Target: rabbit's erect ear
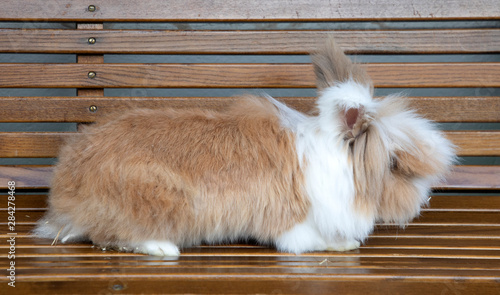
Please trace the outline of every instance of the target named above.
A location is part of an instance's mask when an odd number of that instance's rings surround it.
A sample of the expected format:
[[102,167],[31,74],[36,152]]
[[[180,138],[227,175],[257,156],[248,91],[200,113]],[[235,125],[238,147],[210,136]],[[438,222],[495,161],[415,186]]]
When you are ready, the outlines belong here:
[[364,106],[360,106],[356,108],[341,108],[339,116],[340,115],[345,133],[345,138],[348,139],[352,138],[356,138],[367,130],[370,120],[367,116],[365,110]]
[[329,87],[335,86],[340,83],[344,83],[348,81],[353,81],[362,85],[369,87],[371,92],[373,89],[372,82],[365,69],[358,64],[353,62],[345,55],[343,51],[334,40],[332,36],[329,36],[324,45],[320,47],[318,51],[312,53],[311,58],[316,78],[318,90],[322,91]]

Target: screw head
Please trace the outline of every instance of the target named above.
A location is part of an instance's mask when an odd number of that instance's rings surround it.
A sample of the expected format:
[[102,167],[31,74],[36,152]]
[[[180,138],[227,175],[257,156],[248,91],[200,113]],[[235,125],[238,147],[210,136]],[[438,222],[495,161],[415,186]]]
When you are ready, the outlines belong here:
[[91,37],[89,38],[88,39],[88,44],[95,44],[96,42],[96,38],[95,37]]
[[97,108],[98,110],[97,106],[93,105],[92,104],[89,108],[89,111],[93,113],[97,112]]
[[96,73],[93,71],[92,71],[88,73],[88,78],[93,79],[96,77]]
[[96,6],[94,5],[89,5],[88,7],[88,11],[91,12],[95,12],[96,10]]
[[124,286],[121,284],[114,284],[112,287],[113,290],[116,291],[120,291],[124,289]]

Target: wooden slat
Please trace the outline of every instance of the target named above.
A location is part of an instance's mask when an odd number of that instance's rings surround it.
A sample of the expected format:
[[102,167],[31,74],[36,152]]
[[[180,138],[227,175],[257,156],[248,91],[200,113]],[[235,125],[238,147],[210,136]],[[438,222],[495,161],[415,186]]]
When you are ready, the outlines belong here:
[[[447,178],[445,182],[434,187],[435,189],[444,190],[496,190],[500,189],[500,166],[455,166],[451,175]],[[6,189],[8,181],[15,180],[17,189],[48,189],[52,171],[52,166],[21,166],[0,166],[0,189]]]
[[446,179],[445,183],[434,187],[437,189],[459,189],[466,190],[483,189],[487,190],[492,189],[500,189],[500,166],[455,166],[452,175]]
[[159,276],[149,277],[117,274],[105,276],[101,275],[92,277],[86,276],[80,277],[76,280],[65,276],[59,277],[41,274],[40,275],[22,276],[23,283],[16,288],[21,294],[36,294],[42,290],[47,291],[47,294],[55,294],[61,290],[81,290],[90,294],[98,294],[103,291],[111,293],[124,289],[127,294],[180,294],[184,293],[203,294],[233,294],[240,291],[251,294],[270,294],[274,293],[287,294],[331,294],[332,290],[340,294],[371,294],[375,295],[398,294],[416,295],[427,294],[495,294],[498,289],[498,283],[494,277],[475,278],[464,276],[448,276],[444,277],[438,276],[405,277],[401,276],[373,276],[363,275],[346,277],[339,275],[331,276],[327,278],[316,278],[309,275],[275,276],[257,276],[252,277],[236,275],[210,277],[206,275],[191,277],[178,277]]
[[[146,97],[142,98],[112,97],[93,97],[0,97],[0,122],[93,122],[99,117],[110,113],[133,108],[161,108],[165,107],[182,108],[198,107],[217,110],[222,110],[236,98],[188,97]],[[410,105],[427,118],[440,122],[500,122],[500,97],[409,97]],[[313,110],[316,98],[310,97],[284,97],[279,99],[297,110],[307,113]],[[97,112],[89,112],[89,106],[97,106]]]
[[[29,157],[34,158],[53,157],[57,157],[59,149],[66,139],[76,133],[68,132],[59,133],[55,132],[0,132],[0,153],[3,157],[24,158]],[[446,135],[452,142],[458,146],[457,154],[460,156],[500,156],[500,131],[446,131]]]
[[[26,211],[38,210],[38,211],[47,209],[48,204],[47,202],[48,196],[45,194],[28,195],[24,194],[15,194],[15,202],[16,212],[23,211],[28,212]],[[2,194],[0,197],[0,211],[7,211],[8,201],[9,194]]]
[[[450,249],[439,247],[423,247],[419,249],[411,249],[404,247],[396,250],[391,248],[365,247],[365,248],[353,251],[341,252],[330,251],[306,253],[300,255],[307,256],[323,257],[323,260],[330,257],[348,258],[357,257],[388,257],[427,258],[484,259],[500,259],[500,252],[497,247],[496,249],[469,249],[466,247],[458,249]],[[98,255],[104,255],[112,257],[126,257],[135,256],[139,254],[121,252],[109,249],[103,250],[97,247],[92,247],[92,244],[69,244],[67,245],[58,243],[56,247],[50,246],[53,241],[52,239],[44,239],[46,247],[19,247],[15,257],[61,257],[65,258],[74,257],[90,257]],[[285,259],[290,256],[294,257],[296,254],[286,253],[279,253],[273,247],[255,246],[242,246],[225,245],[221,246],[205,246],[186,248],[182,252],[184,256],[207,257],[217,258],[228,257],[246,257],[250,256],[267,257],[272,257],[281,256]],[[153,269],[150,274],[157,273]],[[4,246],[0,248],[8,248]]]
[[0,189],[6,189],[8,181],[15,181],[16,185],[16,189],[48,189],[52,173],[53,167],[49,166],[0,166]]
[[[370,236],[371,237],[382,238],[390,238],[396,240],[400,238],[434,238],[467,239],[500,239],[500,227],[497,225],[486,225],[454,224],[440,225],[438,226],[430,224],[410,224],[403,229],[398,226],[378,225]],[[34,228],[34,224],[16,224],[15,229],[18,237],[32,237],[31,232]],[[10,232],[7,227],[0,227],[0,238],[7,238]]]
[[[100,64],[104,63],[104,55],[94,54],[78,54],[76,58],[78,64]],[[100,88],[95,89],[77,89],[77,97],[92,96],[104,96],[104,89]],[[102,30],[104,26],[102,23],[78,23],[76,33],[80,30],[87,30],[89,29],[97,31]],[[89,44],[88,41],[89,36],[87,39],[87,44]]]
[[[0,87],[48,87],[89,88],[108,87],[112,88],[143,87],[201,87],[216,88],[261,87],[294,88],[315,87],[315,80],[312,65],[308,64],[97,64],[93,65],[81,64],[1,64],[0,69],[5,74],[0,76]],[[428,63],[388,64],[365,64],[366,69],[372,78],[376,87],[500,87],[500,63],[450,63],[444,64]],[[88,78],[88,73],[92,71],[96,73],[96,77],[92,79]]]
[[[53,0],[48,3],[44,1],[24,0],[5,0],[0,11],[0,20],[12,20],[21,21],[38,20],[45,21],[49,17],[54,21],[205,21],[268,21],[287,20],[291,21],[326,20],[437,20],[448,19],[498,19],[500,14],[498,4],[495,0],[471,1],[459,1],[437,2],[432,0],[410,1],[395,3],[389,0],[361,1],[354,2],[345,0],[341,0],[333,2],[326,0],[316,0],[313,6],[308,0],[298,0],[283,6],[283,2],[278,0],[251,2],[240,0],[227,1],[221,0],[206,1],[202,0],[192,0],[188,2],[181,0],[162,1],[156,0],[143,0],[132,5],[118,0],[98,0],[92,1],[74,0],[70,3],[62,0]],[[90,2],[97,7],[95,12],[86,11]]]
[[[80,30],[28,29],[0,29],[0,52],[84,53],[91,54],[117,53],[138,54],[142,53],[153,54],[307,54],[316,50],[324,41],[328,35],[333,35],[337,43],[349,54],[409,54],[424,53],[428,54],[447,53],[489,53],[498,52],[500,47],[500,29],[396,30],[300,31],[181,31],[159,30]],[[94,44],[87,43],[90,37],[97,39]]]
[[59,150],[65,139],[75,133],[37,132],[33,133],[29,132],[5,132],[0,134],[0,154],[4,157],[18,157],[16,158],[31,157],[39,158],[48,157],[57,157]]
[[[395,226],[377,226],[371,236],[372,237],[382,237],[395,239],[404,238],[440,238],[463,239],[500,239],[500,227],[497,225],[459,225],[455,224],[449,225],[441,225],[437,226],[428,224],[410,224],[403,229]],[[27,226],[24,232],[31,230],[32,226]]]
[[500,131],[446,131],[446,135],[448,139],[452,141],[458,148],[457,154],[460,156],[500,156]]

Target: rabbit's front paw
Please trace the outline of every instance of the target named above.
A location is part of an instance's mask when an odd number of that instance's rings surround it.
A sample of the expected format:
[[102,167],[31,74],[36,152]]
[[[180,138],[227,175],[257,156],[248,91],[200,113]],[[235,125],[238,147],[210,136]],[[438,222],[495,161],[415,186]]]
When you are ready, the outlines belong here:
[[179,256],[180,254],[179,248],[174,244],[168,241],[163,241],[149,240],[136,247],[134,251],[136,253],[141,253],[156,256]]
[[341,252],[353,250],[358,249],[360,246],[360,242],[356,240],[348,240],[346,241],[341,241],[330,243],[327,248],[327,250],[334,251],[341,251]]

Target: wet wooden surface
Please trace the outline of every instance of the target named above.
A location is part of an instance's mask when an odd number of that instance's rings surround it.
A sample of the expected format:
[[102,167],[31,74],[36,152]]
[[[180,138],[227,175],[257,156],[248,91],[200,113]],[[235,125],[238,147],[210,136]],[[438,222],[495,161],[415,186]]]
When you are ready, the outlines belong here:
[[[16,199],[16,217],[19,221],[16,227],[16,274],[18,291],[44,293],[71,290],[82,293],[115,292],[120,291],[128,293],[235,293],[270,292],[287,293],[330,293],[333,289],[345,292],[368,292],[374,294],[391,291],[417,295],[417,290],[428,292],[457,292],[491,294],[498,291],[498,279],[500,275],[500,228],[495,220],[489,225],[482,224],[492,215],[500,212],[500,195],[493,193],[484,195],[434,195],[421,217],[404,228],[380,224],[360,249],[347,252],[315,252],[298,255],[280,253],[268,246],[242,243],[211,246],[204,245],[183,250],[179,258],[162,258],[97,248],[88,243],[52,244],[52,240],[34,238],[30,233],[36,220],[45,210],[46,194],[30,194],[18,193]],[[3,223],[6,206],[0,207],[0,239],[9,239],[9,232]],[[460,218],[447,213],[470,213]],[[9,244],[0,244],[0,250],[8,251]],[[32,220],[21,219],[23,215],[33,216]],[[1,256],[0,261],[8,263],[7,256]],[[0,277],[0,283],[6,283],[6,277]],[[7,197],[1,196],[2,205]]]

